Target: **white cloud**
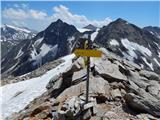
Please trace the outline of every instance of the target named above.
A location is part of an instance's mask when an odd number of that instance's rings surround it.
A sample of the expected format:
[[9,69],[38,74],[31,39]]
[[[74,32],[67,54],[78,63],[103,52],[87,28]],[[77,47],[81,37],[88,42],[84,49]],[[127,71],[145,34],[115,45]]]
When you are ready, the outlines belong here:
[[47,17],[47,14],[45,12],[39,11],[38,11],[32,9],[28,11],[28,16],[32,17],[34,19],[43,19]]
[[4,18],[13,19],[25,19],[29,16],[27,16],[25,11],[21,9],[9,8],[7,8],[2,11],[2,15]]
[[97,21],[99,20],[89,20],[86,16],[82,15],[73,14],[68,10],[70,9],[62,5],[59,6],[53,7],[54,13],[52,16],[52,19],[55,20],[60,19],[68,23],[75,25],[79,27],[82,27],[89,24],[92,24],[96,26],[100,27],[104,25],[106,25],[112,21],[110,18],[107,18],[103,20]]
[[26,19],[30,19],[28,18],[35,19],[43,19],[48,15],[44,12],[31,9],[25,9],[27,10],[19,8],[18,9],[14,8],[7,8],[3,10],[2,15],[4,18],[13,19],[21,20]]
[[100,27],[106,25],[112,21],[110,18],[108,18],[101,20],[91,20],[86,17],[87,16],[82,15],[74,14],[65,6],[61,5],[53,7],[53,13],[52,15],[48,15],[46,12],[38,10],[32,9],[29,8],[27,4],[21,5],[23,4],[13,5],[18,7],[13,7],[5,8],[2,12],[2,22],[5,18],[5,21],[10,21],[15,24],[19,24],[19,26],[26,24],[29,25],[26,27],[30,27],[34,29],[37,29],[38,31],[43,30],[52,22],[57,21],[55,20],[60,19],[63,21],[76,26],[77,27],[83,27],[89,24],[92,24],[98,27]]

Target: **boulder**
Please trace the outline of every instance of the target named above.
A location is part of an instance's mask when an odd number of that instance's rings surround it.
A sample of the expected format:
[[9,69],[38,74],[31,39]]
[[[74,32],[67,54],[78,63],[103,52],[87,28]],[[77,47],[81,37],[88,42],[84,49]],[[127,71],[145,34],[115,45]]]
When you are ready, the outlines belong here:
[[127,81],[127,77],[120,72],[119,67],[118,65],[114,64],[107,60],[100,59],[96,61],[95,62],[95,68],[96,72],[106,79],[111,82],[118,81]]
[[142,96],[142,93],[141,96],[136,95],[133,93],[127,93],[125,96],[125,100],[128,105],[133,109],[140,112],[147,112],[155,116],[160,117],[160,101],[156,99],[147,93],[144,93],[146,94]]
[[46,87],[48,90],[51,89],[57,89],[61,87],[62,81],[63,79],[61,74],[59,75],[57,75],[52,78],[51,79],[47,85]]
[[63,102],[65,103],[60,103],[63,105],[61,106],[60,104],[59,109],[57,112],[58,112],[58,119],[63,120],[67,120],[65,119],[72,120],[73,120],[74,116],[80,111],[80,99],[78,97],[74,96],[70,98],[69,98],[65,101]]
[[138,73],[140,73],[140,75],[145,77],[149,79],[150,80],[155,80],[160,81],[160,79],[159,75],[154,72],[143,70],[142,70]]
[[79,83],[80,82],[85,80],[86,78],[87,70],[85,69],[81,69],[81,70],[73,73],[72,79],[72,83],[75,84]]
[[[157,95],[159,94],[160,90],[160,85],[149,85],[146,87],[146,91],[150,93],[152,95],[156,97],[158,97]],[[160,99],[160,98],[159,98],[159,99]]]
[[138,72],[135,72],[131,71],[131,74],[130,81],[134,82],[139,88],[141,88],[146,89],[146,88],[149,84],[149,80],[147,78],[140,76]]
[[87,120],[89,118],[93,115],[95,115],[97,111],[96,110],[95,108],[96,104],[95,99],[94,101],[92,97],[92,101],[91,101],[87,103],[84,103],[86,102],[82,99],[80,99],[84,97],[71,96],[73,97],[71,97],[60,103],[61,104],[57,107],[59,108],[57,112],[58,113],[58,117],[56,117],[58,118],[54,117],[55,118],[58,120],[75,120],[77,118],[83,118],[83,120]]
[[121,99],[122,97],[121,93],[119,89],[115,89],[111,90],[111,95],[114,100]]
[[[102,78],[98,76],[96,77],[91,76],[90,78],[89,85],[90,83],[89,88],[89,92],[90,96],[107,96],[105,97],[109,96],[109,91],[110,87],[108,82]],[[76,85],[74,85],[64,90],[57,98],[58,101],[62,100],[67,97],[78,96],[81,94],[87,93],[86,92],[86,82],[84,82],[86,81],[82,82]]]

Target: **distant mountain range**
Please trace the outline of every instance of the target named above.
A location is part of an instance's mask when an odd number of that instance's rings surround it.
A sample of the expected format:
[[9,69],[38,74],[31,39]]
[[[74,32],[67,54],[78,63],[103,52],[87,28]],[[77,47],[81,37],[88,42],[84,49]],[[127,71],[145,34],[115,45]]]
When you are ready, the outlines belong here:
[[14,46],[15,46],[23,40],[28,39],[29,39],[33,38],[36,34],[37,32],[34,30],[33,30],[26,28],[22,27],[18,27],[10,25],[4,24],[6,25],[1,26],[1,39],[0,37],[1,43],[1,51],[2,49],[1,53],[2,57]]
[[[33,32],[25,32],[28,36],[23,41],[21,38],[25,37],[19,37],[22,41],[15,45],[12,50],[7,53],[2,60],[2,66],[1,70],[4,76],[9,74],[15,76],[24,74],[36,69],[43,64],[54,60],[71,53],[77,48],[82,48],[85,40],[89,34],[92,41],[98,48],[103,47],[121,57],[135,63],[141,67],[141,68],[160,73],[160,39],[159,37],[160,33],[158,27],[146,27],[142,29],[133,24],[130,23],[120,18],[101,28],[98,28],[92,25],[87,26],[82,29],[79,29],[72,25],[70,25],[60,20],[60,19],[55,22],[51,23],[45,30],[40,32],[34,36]],[[5,41],[6,37],[5,35],[2,41]],[[9,34],[4,33],[8,36],[13,36]],[[8,37],[13,39],[14,37]]]

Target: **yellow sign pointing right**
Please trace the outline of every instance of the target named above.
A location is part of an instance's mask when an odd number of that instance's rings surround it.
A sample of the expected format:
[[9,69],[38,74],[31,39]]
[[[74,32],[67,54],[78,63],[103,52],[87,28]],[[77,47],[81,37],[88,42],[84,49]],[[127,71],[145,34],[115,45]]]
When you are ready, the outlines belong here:
[[102,52],[98,50],[93,50],[89,49],[83,50],[85,49],[76,49],[74,52],[76,56],[80,56],[93,57],[101,57],[102,56]]

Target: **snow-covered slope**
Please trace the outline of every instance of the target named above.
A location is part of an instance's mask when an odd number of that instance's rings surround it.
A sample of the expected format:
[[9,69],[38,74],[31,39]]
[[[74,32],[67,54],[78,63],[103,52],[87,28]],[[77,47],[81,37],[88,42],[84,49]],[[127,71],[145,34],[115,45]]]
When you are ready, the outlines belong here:
[[65,72],[66,69],[72,65],[72,59],[76,56],[73,54],[66,56],[61,59],[65,60],[66,61],[55,68],[49,71],[43,75],[42,76],[31,79],[24,81],[16,83],[10,84],[0,87],[0,100],[1,108],[2,108],[0,112],[3,115],[0,115],[1,118],[0,119],[1,120],[7,117],[12,114],[12,113],[17,112],[21,110],[33,100],[37,97],[43,94],[46,90],[46,86],[50,79],[56,75],[60,74],[61,73]]

